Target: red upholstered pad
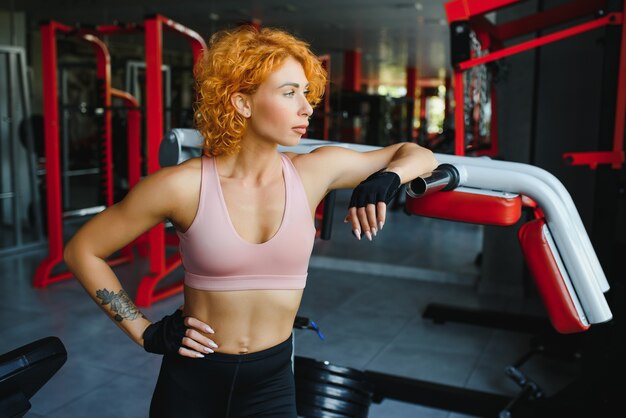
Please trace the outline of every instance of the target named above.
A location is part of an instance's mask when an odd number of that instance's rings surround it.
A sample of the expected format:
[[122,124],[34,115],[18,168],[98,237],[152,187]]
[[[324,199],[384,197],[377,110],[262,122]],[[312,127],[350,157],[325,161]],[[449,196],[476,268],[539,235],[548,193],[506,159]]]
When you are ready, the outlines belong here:
[[473,192],[463,189],[463,191],[457,190],[446,192],[437,192],[418,198],[406,197],[406,207],[409,213],[422,216],[464,222],[488,225],[508,226],[516,223],[520,219],[522,204],[520,196],[495,192],[487,194],[481,191]]
[[523,253],[547,311],[553,327],[559,332],[565,334],[586,331],[590,326],[581,321],[577,312],[573,301],[555,258],[542,229],[546,219],[541,218],[526,223],[520,229],[518,235]]

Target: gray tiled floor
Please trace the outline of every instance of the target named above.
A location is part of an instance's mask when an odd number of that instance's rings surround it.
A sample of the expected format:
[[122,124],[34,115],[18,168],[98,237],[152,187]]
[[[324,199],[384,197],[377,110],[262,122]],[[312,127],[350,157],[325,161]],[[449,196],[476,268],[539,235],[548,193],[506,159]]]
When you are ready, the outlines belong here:
[[[503,373],[503,369],[527,351],[530,335],[452,323],[437,325],[421,319],[421,312],[431,302],[523,312],[538,312],[538,301],[479,294],[475,290],[479,272],[473,262],[481,246],[481,227],[407,216],[401,212],[390,212],[388,223],[374,242],[356,242],[342,222],[343,211],[337,210],[332,240],[316,242],[312,264],[323,266],[310,268],[307,288],[299,314],[316,320],[327,337],[323,342],[313,332],[296,330],[295,354],[329,361],[335,364],[512,396],[519,390]],[[145,417],[159,366],[159,356],[148,354],[135,345],[103,315],[74,280],[36,290],[31,287],[32,274],[43,254],[0,259],[0,352],[4,352],[42,337],[52,335],[60,336],[68,351],[68,363],[31,399],[32,409],[26,416],[55,418],[72,417]],[[578,366],[537,357],[524,367],[550,394],[564,386],[576,373]],[[370,418],[443,417],[461,418],[466,415],[390,400],[371,406]],[[141,260],[132,265],[116,267],[117,271],[130,294],[134,292],[137,279],[146,268]],[[143,311],[151,319],[172,311],[182,300],[180,294]],[[357,273],[349,271],[356,265],[345,260],[371,262]],[[346,196],[340,193],[337,206],[343,207]]]

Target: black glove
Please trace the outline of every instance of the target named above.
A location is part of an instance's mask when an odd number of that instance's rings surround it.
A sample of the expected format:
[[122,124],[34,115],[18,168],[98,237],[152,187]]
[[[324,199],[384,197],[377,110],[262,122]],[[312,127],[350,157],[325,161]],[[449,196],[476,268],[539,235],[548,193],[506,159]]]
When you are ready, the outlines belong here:
[[144,345],[144,349],[148,352],[159,354],[170,354],[177,353],[182,344],[182,340],[185,335],[186,328],[182,314],[182,310],[178,309],[177,311],[148,326],[143,333]]
[[349,207],[364,207],[369,203],[376,205],[377,202],[382,201],[388,204],[400,189],[400,178],[396,173],[388,171],[386,173],[382,170],[371,175],[354,189],[350,200]]

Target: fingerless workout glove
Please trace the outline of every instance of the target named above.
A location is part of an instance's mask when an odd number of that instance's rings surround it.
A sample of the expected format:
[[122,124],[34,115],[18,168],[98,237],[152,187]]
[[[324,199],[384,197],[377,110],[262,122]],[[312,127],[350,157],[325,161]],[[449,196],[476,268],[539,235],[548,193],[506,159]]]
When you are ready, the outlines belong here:
[[144,345],[144,349],[148,352],[159,354],[170,354],[177,353],[182,344],[182,340],[185,335],[186,329],[182,312],[180,309],[175,312],[148,326],[143,333]]
[[382,170],[371,175],[354,189],[350,200],[349,207],[364,207],[370,203],[375,204],[380,201],[382,201],[388,204],[398,192],[400,187],[400,177],[395,173],[389,171],[385,172]]

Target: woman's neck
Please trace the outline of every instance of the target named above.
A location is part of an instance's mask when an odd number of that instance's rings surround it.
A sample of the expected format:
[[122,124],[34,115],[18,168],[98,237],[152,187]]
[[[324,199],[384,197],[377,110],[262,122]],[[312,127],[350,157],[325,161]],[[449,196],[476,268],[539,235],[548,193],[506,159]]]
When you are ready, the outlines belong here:
[[217,157],[219,172],[220,176],[228,178],[237,179],[254,182],[256,184],[263,184],[273,180],[277,173],[282,173],[282,164],[280,160],[280,155],[277,150],[277,145],[272,148],[247,146],[249,144],[243,144],[240,150],[237,154]]

